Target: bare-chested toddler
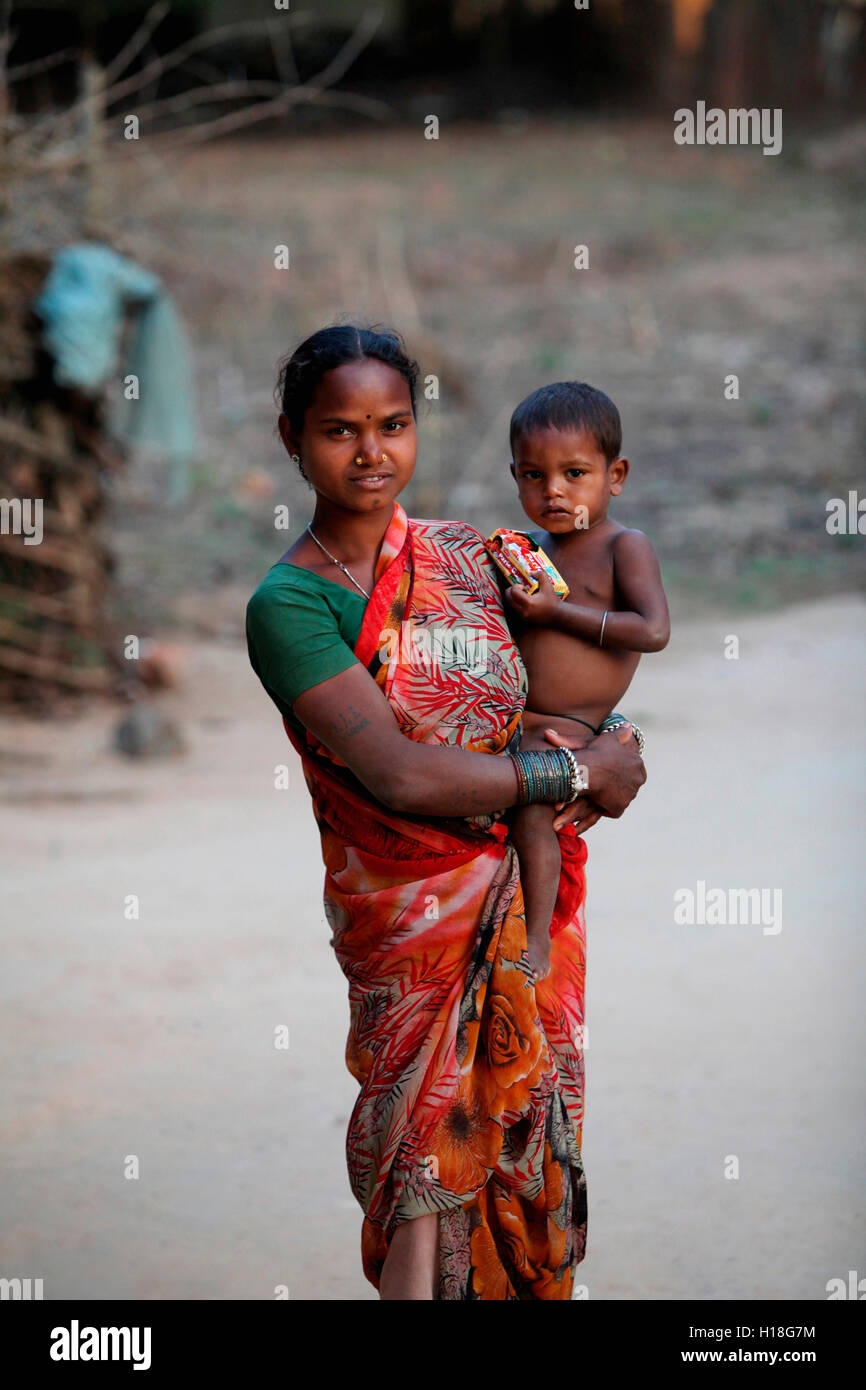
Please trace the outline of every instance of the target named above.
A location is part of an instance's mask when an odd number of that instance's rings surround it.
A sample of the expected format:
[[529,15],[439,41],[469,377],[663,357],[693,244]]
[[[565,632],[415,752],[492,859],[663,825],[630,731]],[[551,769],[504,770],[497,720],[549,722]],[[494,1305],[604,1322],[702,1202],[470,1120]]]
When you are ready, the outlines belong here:
[[[523,510],[539,529],[530,532],[569,586],[569,597],[563,601],[545,576],[534,595],[521,585],[508,588],[505,595],[514,615],[514,634],[527,669],[529,688],[520,749],[550,748],[543,731],[547,728],[572,735],[583,729],[588,742],[625,694],[643,652],[660,651],[669,641],[669,614],[657,559],[648,538],[641,531],[624,527],[607,516],[610,499],[621,494],[630,467],[621,453],[621,421],[616,405],[602,392],[584,383],[562,382],[539,388],[518,405],[511,419],[512,471]],[[557,893],[561,860],[552,807],[540,803],[520,808],[513,817],[513,839],[519,858],[525,906],[529,963],[539,980],[549,973],[550,929]]]

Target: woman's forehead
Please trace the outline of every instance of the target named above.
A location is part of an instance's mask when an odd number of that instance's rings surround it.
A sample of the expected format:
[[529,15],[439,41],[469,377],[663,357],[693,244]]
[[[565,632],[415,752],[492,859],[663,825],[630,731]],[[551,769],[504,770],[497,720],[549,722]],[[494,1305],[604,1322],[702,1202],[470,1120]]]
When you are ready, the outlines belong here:
[[374,405],[377,411],[395,412],[410,406],[411,400],[408,384],[396,369],[375,359],[364,358],[333,368],[325,373],[318,384],[311,403],[317,409],[340,407],[344,410],[356,410],[366,414]]

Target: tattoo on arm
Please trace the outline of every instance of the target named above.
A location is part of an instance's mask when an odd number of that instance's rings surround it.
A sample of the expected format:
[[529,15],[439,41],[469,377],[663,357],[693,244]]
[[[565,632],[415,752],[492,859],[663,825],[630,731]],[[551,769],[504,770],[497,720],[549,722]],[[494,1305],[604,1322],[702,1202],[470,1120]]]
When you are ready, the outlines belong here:
[[348,710],[340,712],[332,721],[334,732],[344,738],[350,738],[357,734],[370,725],[370,720],[359,712],[354,706],[350,705]]

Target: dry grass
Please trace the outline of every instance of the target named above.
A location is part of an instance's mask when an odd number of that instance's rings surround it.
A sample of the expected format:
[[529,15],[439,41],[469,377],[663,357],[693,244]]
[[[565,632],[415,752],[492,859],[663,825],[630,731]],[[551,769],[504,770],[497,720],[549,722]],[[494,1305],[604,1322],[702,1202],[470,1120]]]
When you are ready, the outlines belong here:
[[[309,331],[343,313],[396,322],[428,371],[442,377],[441,399],[422,413],[422,448],[410,510],[463,516],[481,527],[520,521],[507,468],[507,419],[516,400],[543,381],[573,376],[601,385],[620,405],[633,474],[616,515],[654,537],[670,584],[692,598],[759,605],[862,584],[863,543],[825,532],[826,500],[858,485],[862,410],[856,393],[864,356],[863,286],[857,256],[863,210],[841,174],[813,172],[790,134],[780,158],[765,158],[758,150],[676,148],[667,124],[575,121],[445,129],[436,143],[415,132],[349,127],[338,137],[249,139],[208,146],[168,162],[149,149],[131,154],[115,173],[115,207],[123,207],[124,248],[161,272],[177,296],[196,339],[204,435],[195,499],[182,517],[162,508],[159,490],[133,470],[117,500],[116,527],[128,593],[166,619],[178,587],[256,578],[284,547],[270,525],[274,500],[285,500],[303,516],[307,497],[275,439],[272,394],[275,360]],[[263,470],[275,480],[273,498],[251,498],[239,484],[249,470]],[[722,383],[732,371],[740,377],[740,401],[725,401]],[[574,244],[590,246],[590,270],[573,269]],[[274,270],[274,246],[290,247],[291,270]],[[161,578],[154,577],[154,546],[162,561]]]

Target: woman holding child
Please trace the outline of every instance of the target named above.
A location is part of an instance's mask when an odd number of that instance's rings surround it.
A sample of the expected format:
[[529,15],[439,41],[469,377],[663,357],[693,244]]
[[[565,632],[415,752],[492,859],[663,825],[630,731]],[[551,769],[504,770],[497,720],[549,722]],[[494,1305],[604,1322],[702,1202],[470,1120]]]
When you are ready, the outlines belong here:
[[[350,1182],[363,1211],[363,1271],[385,1299],[567,1299],[586,1244],[586,1189],[580,1149],[583,1111],[584,843],[574,831],[623,812],[646,777],[628,724],[611,737],[549,733],[546,749],[518,752],[527,674],[508,629],[496,573],[478,533],[461,522],[410,521],[396,499],[413,474],[416,454],[415,389],[417,369],[394,334],[340,326],[315,333],[286,361],[281,378],[280,437],[317,499],[311,524],[259,584],[246,609],[250,660],[301,758],[321,837],[325,868],[325,908],[338,961],[349,982],[350,1024],[345,1061],[361,1086],[346,1135]],[[529,964],[518,862],[503,812],[530,802],[554,807],[563,867],[552,921],[549,974],[538,979]],[[462,646],[413,639],[461,629],[488,653],[485,668],[440,657]]]

